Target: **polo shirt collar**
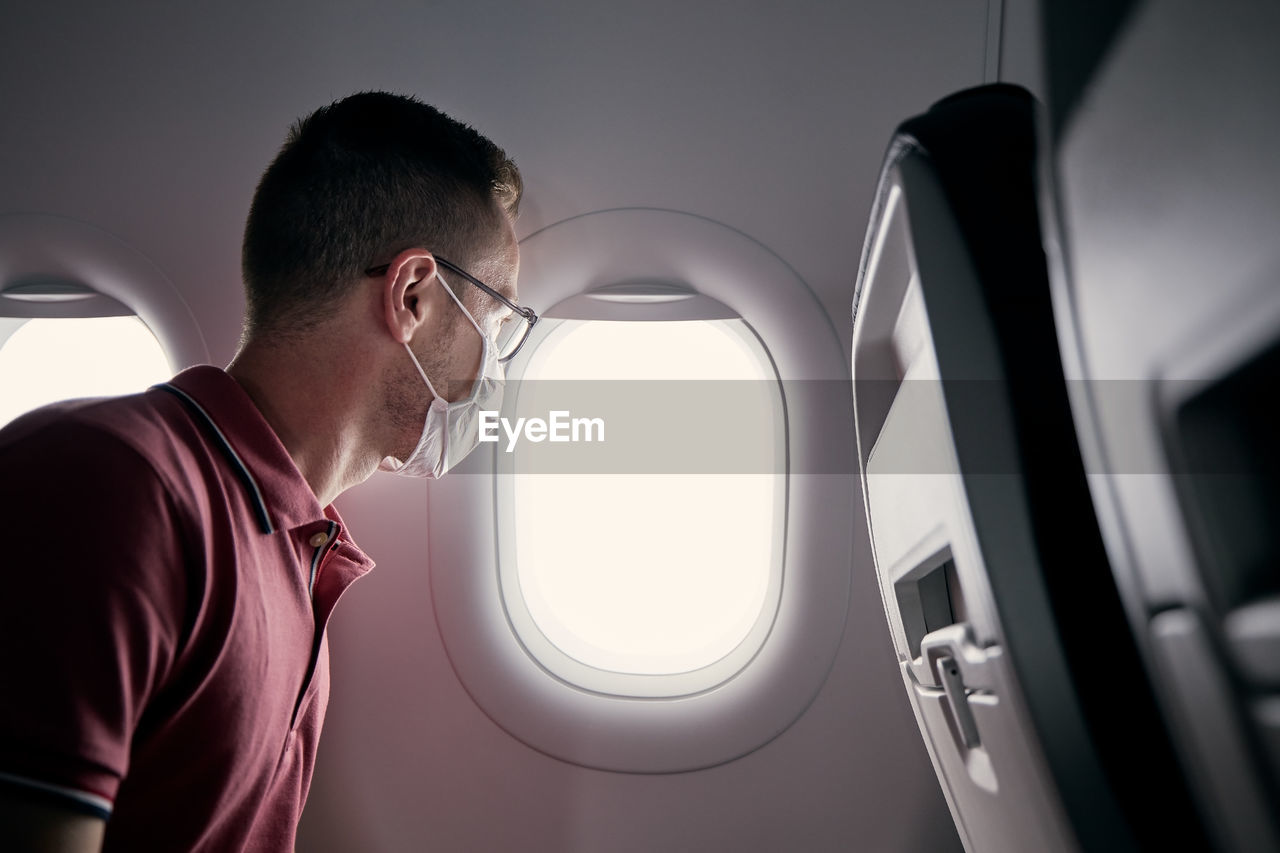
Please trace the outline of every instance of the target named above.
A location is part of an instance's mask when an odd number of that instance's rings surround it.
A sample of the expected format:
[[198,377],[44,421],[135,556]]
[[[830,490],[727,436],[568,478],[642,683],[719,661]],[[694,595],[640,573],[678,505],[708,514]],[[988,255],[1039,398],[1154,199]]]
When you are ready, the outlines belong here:
[[208,418],[234,465],[238,467],[251,501],[255,504],[263,532],[288,531],[329,519],[343,524],[334,507],[321,507],[314,493],[278,437],[242,386],[223,370],[209,365],[200,365],[184,370],[167,383],[157,386],[160,390],[176,392]]

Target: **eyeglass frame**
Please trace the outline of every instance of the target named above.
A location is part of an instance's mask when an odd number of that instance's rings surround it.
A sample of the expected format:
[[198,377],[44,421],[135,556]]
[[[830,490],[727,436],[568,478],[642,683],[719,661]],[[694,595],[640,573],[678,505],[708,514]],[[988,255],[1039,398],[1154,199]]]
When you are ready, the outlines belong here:
[[[514,358],[529,339],[532,331],[539,318],[533,309],[519,305],[458,266],[439,256],[433,256],[437,264],[457,274],[503,304],[525,320],[527,325],[524,334],[510,354],[505,356],[499,356],[498,361],[502,363],[508,362]],[[390,267],[389,263],[369,268],[364,271],[365,276],[374,277],[385,275]]]

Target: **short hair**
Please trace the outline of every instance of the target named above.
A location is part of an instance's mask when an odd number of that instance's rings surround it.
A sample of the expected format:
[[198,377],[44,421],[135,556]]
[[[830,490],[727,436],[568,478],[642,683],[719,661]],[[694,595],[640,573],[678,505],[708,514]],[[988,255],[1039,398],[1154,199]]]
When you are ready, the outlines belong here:
[[257,187],[246,224],[242,253],[242,267],[247,300],[245,332],[304,330],[318,322],[366,268],[388,261],[393,253],[419,245],[466,267],[494,248],[501,223],[499,210],[515,217],[523,187],[518,168],[505,152],[477,131],[413,97],[364,91],[321,108],[294,123],[280,152],[265,171]]

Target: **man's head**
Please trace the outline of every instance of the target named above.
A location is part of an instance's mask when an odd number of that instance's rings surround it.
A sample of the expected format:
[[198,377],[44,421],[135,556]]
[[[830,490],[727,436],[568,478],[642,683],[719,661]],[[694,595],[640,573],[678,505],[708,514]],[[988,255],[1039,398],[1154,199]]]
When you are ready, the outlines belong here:
[[410,97],[368,91],[321,108],[294,124],[280,153],[265,172],[256,190],[245,231],[242,260],[247,300],[246,337],[288,336],[315,326],[361,279],[365,269],[411,247],[423,247],[465,268],[482,267],[504,251],[523,188],[517,168],[501,149],[471,128]]
[[[504,152],[473,129],[412,98],[374,92],[352,95],[299,120],[257,186],[244,235],[243,268],[248,305],[242,346],[227,370],[250,394],[323,502],[368,477],[386,455],[405,460],[426,432],[433,399],[457,402],[480,386],[485,346],[492,347],[503,323],[522,322],[509,303],[515,299],[520,255],[513,224],[522,189],[519,172]],[[460,269],[484,283],[473,285]]]

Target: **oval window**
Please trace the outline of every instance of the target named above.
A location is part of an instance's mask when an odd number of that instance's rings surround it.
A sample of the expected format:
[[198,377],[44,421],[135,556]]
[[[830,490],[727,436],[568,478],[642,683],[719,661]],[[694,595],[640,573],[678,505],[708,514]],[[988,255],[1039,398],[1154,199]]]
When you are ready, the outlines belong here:
[[685,695],[714,687],[744,667],[768,635],[781,586],[784,482],[782,397],[775,371],[753,331],[740,319],[680,321],[552,320],[542,333],[519,380],[508,419],[562,416],[567,448],[512,442],[509,477],[500,478],[510,500],[500,538],[509,548],[499,562],[505,606],[524,646],[544,667],[567,682],[595,692],[639,696]]
[[[454,671],[472,699],[504,730],[536,750],[583,767],[630,773],[671,773],[711,767],[748,754],[782,733],[810,707],[834,665],[849,610],[851,537],[848,525],[857,505],[847,358],[819,301],[789,266],[757,240],[705,217],[667,210],[621,209],[578,215],[521,240],[521,286],[547,307],[507,378],[497,436],[480,416],[480,447],[456,471],[429,485],[429,566],[434,616]],[[841,394],[825,392],[827,378],[838,378]]]
[[0,347],[0,427],[29,410],[55,401],[72,398],[110,396],[137,392],[171,377],[172,370],[164,351],[152,331],[137,316],[112,316],[108,317],[4,318],[11,331]]

